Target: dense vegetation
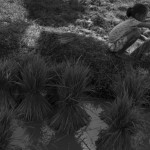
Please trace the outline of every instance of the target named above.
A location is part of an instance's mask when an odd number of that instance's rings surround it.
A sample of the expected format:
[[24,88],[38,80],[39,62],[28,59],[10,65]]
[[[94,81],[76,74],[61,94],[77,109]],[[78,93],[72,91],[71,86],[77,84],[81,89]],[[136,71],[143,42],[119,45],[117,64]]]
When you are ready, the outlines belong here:
[[[58,133],[69,134],[74,133],[82,127],[88,125],[90,118],[84,108],[84,103],[92,102],[105,105],[103,113],[99,116],[109,127],[99,133],[99,138],[96,143],[97,150],[103,149],[128,150],[133,149],[133,145],[134,137],[140,132],[146,133],[149,125],[145,118],[145,111],[150,110],[150,81],[149,53],[148,48],[149,42],[140,49],[134,52],[126,58],[118,57],[110,53],[107,44],[107,36],[110,29],[121,21],[125,19],[125,12],[128,6],[134,3],[127,1],[122,4],[121,0],[116,1],[88,0],[29,0],[0,0],[1,7],[0,16],[0,59],[0,109],[1,107],[0,122],[1,133],[0,138],[0,146],[4,150],[8,150],[12,149],[12,145],[13,139],[9,140],[13,133],[10,121],[14,119],[30,122],[39,121],[48,121],[48,125]],[[108,11],[112,13],[111,18]],[[149,7],[150,5],[147,1]]]

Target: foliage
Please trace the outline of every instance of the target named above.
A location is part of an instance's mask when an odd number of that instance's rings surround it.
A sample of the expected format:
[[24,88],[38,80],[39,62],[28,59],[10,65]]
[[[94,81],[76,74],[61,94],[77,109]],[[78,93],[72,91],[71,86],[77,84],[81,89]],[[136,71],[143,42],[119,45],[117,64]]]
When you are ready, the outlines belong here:
[[8,109],[16,107],[15,106],[15,102],[13,98],[12,91],[13,85],[13,81],[15,77],[16,69],[16,63],[14,61],[8,60],[1,60],[0,63],[0,107],[1,107],[8,110]]
[[117,98],[113,103],[106,107],[101,117],[108,125],[108,128],[99,133],[99,138],[96,143],[97,145],[97,150],[109,150],[113,149],[118,150],[131,150],[132,148],[133,137],[140,131],[145,133],[147,124],[143,117],[144,117],[141,110],[135,107],[132,107],[132,97],[129,96],[128,93],[124,93],[124,95],[120,97],[117,97]]
[[85,111],[82,107],[82,102],[84,101],[88,101],[89,96],[88,98],[87,92],[91,91],[92,89],[90,86],[90,79],[89,68],[85,66],[80,61],[72,64],[73,63],[68,62],[63,64],[55,69],[54,68],[55,76],[55,84],[57,92],[58,98],[56,102],[57,109],[56,113],[53,117],[50,122],[50,126],[54,128],[57,132],[61,132],[69,134],[74,132],[78,130],[81,127],[87,124],[89,120],[89,118]]
[[113,75],[123,70],[124,68],[124,61],[121,59],[119,59],[114,56],[107,53],[108,47],[106,43],[102,41],[96,39],[92,37],[86,37],[83,35],[81,35],[73,33],[66,33],[54,31],[45,31],[43,32],[42,32],[38,42],[39,43],[38,50],[41,55],[45,57],[50,57],[52,61],[61,62],[66,61],[64,60],[76,59],[80,58],[80,59],[84,60],[87,65],[90,66],[93,81],[92,84],[96,86],[95,90],[96,92],[96,96],[102,97],[105,98],[109,95],[112,95],[112,91],[110,87],[110,85],[113,79]]
[[26,16],[27,16],[27,12],[23,6],[23,3],[21,1],[23,0],[0,0],[0,20],[4,21],[7,20],[12,21],[25,20]]
[[29,24],[28,22],[21,21],[18,21],[14,22],[5,24],[1,24],[0,27],[1,27],[0,30],[0,41],[1,41],[0,45],[1,49],[0,54],[0,58],[7,57],[8,57],[15,53],[18,53],[21,46],[21,40],[24,33],[26,29]]
[[31,19],[37,20],[41,25],[45,25],[54,26],[52,25],[59,26],[64,25],[68,23],[74,22],[77,19],[78,15],[78,10],[79,12],[82,8],[78,4],[77,0],[72,0],[67,1],[63,0],[54,0],[56,1],[50,0],[23,0],[24,2],[25,7],[28,11],[28,17]]
[[131,67],[131,70],[128,70],[125,75],[124,77],[118,76],[117,77],[115,82],[114,80],[113,87],[114,91],[116,94],[116,96],[120,96],[124,95],[125,92],[128,92],[129,96],[129,98],[132,98],[133,100],[133,105],[136,105],[149,104],[148,97],[148,95],[150,87],[150,79],[148,74],[141,74],[137,68],[136,70]]
[[22,116],[23,114],[24,118],[24,119],[31,120],[43,120],[45,116],[47,116],[51,111],[51,107],[46,98],[45,99],[46,92],[47,94],[46,87],[49,86],[48,81],[49,81],[48,74],[48,68],[46,64],[42,58],[40,56],[36,55],[25,55],[20,59],[23,60],[19,63],[20,65],[18,75],[18,79],[16,82],[16,83],[21,90],[21,102],[18,107],[17,110],[17,112]]
[[27,143],[26,144],[27,140],[27,136],[25,134],[25,130],[24,130],[21,128],[16,124],[15,123],[13,119],[14,115],[12,111],[3,111],[2,113],[1,111],[0,118],[0,148],[2,150],[13,150],[25,148],[24,147]]

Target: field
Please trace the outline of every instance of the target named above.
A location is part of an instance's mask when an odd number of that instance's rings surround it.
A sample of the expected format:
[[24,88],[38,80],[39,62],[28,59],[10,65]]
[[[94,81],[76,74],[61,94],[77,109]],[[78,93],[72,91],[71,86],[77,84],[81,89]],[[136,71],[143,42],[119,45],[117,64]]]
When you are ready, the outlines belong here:
[[[111,0],[11,0],[0,0],[0,93],[0,149],[5,150],[113,150],[150,150],[150,52],[150,40],[144,43],[139,40],[129,49],[128,54],[124,57],[119,57],[109,52],[108,41],[108,35],[112,28],[127,18],[126,13],[127,8],[138,2],[145,3],[150,9],[150,4],[149,0]],[[145,36],[150,37],[150,30],[142,27],[141,31]],[[140,44],[144,44],[138,48]]]

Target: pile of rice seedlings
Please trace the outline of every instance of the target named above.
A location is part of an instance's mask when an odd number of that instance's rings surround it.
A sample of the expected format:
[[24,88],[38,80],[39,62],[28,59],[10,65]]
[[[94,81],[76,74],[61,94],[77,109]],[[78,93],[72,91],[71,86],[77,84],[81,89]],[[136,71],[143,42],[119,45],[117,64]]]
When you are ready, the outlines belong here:
[[117,96],[121,96],[125,93],[123,92],[128,92],[130,98],[133,98],[133,105],[149,105],[149,98],[148,94],[150,89],[150,81],[149,74],[141,74],[139,70],[140,69],[134,69],[131,67],[129,71],[127,71],[124,77],[118,76],[117,75],[117,80],[114,82],[113,87],[114,91],[116,95]]
[[13,112],[11,111],[2,111],[4,112],[0,112],[0,149],[3,150],[11,150],[22,149],[26,147],[28,142],[28,139],[26,133],[25,135],[25,130],[21,128],[14,124],[13,118],[14,116],[13,117]]
[[49,122],[50,122],[50,127],[52,127],[56,132],[60,133],[71,134],[73,133],[82,127],[88,124],[89,120],[89,116],[88,115],[84,109],[82,103],[83,102],[88,100],[87,92],[91,91],[92,87],[89,86],[90,78],[90,72],[89,68],[85,66],[80,61],[73,63],[69,62],[56,66],[56,70],[54,67],[55,79],[56,92],[58,99],[55,104],[57,109],[56,108],[56,113]]
[[99,138],[96,143],[97,147],[97,150],[113,150],[111,149],[120,150],[132,150],[133,146],[133,139],[139,131],[145,133],[147,124],[143,117],[141,110],[135,107],[132,107],[132,98],[127,94],[129,93],[123,93],[125,94],[121,97],[117,97],[117,98],[113,103],[106,107],[106,109],[103,113],[102,117],[101,118],[108,124],[108,128],[104,130],[102,130],[99,134]]
[[15,53],[19,53],[20,49],[22,43],[21,42],[23,35],[26,29],[29,25],[29,24],[31,24],[26,21],[17,21],[13,22],[10,22],[6,24],[0,24],[0,41],[1,41],[0,45],[1,49],[0,54],[0,58],[7,57],[8,57],[13,54]]
[[19,91],[18,91],[20,96],[19,103],[19,105],[16,110],[18,112],[19,116],[21,116],[26,120],[31,120],[29,121],[36,120],[43,120],[51,111],[51,106],[48,102],[46,98],[47,90],[46,92],[46,87],[50,86],[49,85],[48,80],[49,82],[48,69],[48,68],[46,64],[42,58],[38,55],[25,55],[19,60],[18,61],[19,67],[18,72],[17,79],[15,82],[15,83],[18,87]]
[[14,108],[16,104],[15,103],[14,99],[13,98],[12,91],[13,85],[13,81],[15,77],[16,69],[16,65],[14,61],[8,60],[1,60],[0,63],[0,108],[5,110],[5,109],[7,110],[11,108]]

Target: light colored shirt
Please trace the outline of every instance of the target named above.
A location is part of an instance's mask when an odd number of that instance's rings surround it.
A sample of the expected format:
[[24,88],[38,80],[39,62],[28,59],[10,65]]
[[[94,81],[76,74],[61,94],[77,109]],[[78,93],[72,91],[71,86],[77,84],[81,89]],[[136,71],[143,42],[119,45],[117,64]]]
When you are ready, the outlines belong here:
[[113,43],[120,39],[122,37],[131,31],[135,28],[136,28],[137,25],[141,23],[141,22],[135,19],[130,17],[130,18],[125,21],[124,21],[113,28],[109,34],[109,42]]

